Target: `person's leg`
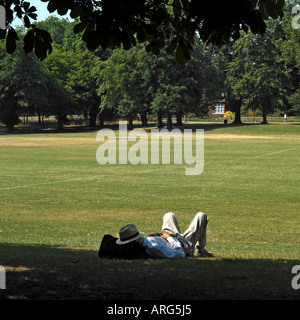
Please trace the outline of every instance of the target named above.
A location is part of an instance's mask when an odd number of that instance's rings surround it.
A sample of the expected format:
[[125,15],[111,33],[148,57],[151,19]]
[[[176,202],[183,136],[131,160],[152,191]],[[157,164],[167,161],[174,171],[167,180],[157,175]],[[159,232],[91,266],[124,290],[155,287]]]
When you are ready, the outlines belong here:
[[163,218],[162,231],[160,232],[166,232],[172,234],[177,233],[181,234],[181,233],[177,218],[175,214],[171,212],[169,212],[165,214]]
[[206,251],[205,249],[206,243],[206,235],[207,225],[209,220],[206,214],[201,212],[198,212],[195,216],[193,220],[191,222],[189,228],[184,232],[183,236],[188,242],[191,247],[192,252],[195,248],[195,256],[204,255],[208,256],[212,256],[212,254],[211,253]]

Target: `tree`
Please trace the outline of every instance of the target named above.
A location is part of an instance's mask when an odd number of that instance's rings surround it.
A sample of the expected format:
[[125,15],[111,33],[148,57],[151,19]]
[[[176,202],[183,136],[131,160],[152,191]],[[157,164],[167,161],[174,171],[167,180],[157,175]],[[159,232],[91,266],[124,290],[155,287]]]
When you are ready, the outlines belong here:
[[[74,29],[75,33],[82,33],[82,38],[90,51],[100,47],[105,50],[109,47],[122,47],[127,50],[139,43],[147,43],[146,50],[158,54],[162,48],[166,48],[169,54],[175,52],[176,59],[184,64],[190,59],[195,37],[199,36],[205,42],[221,44],[230,39],[238,39],[242,30],[246,31],[250,30],[256,34],[263,34],[266,29],[265,21],[270,17],[275,18],[283,15],[284,0],[235,0],[227,1],[219,0],[211,2],[207,1],[191,0],[101,0],[97,1],[93,0],[80,1],[76,0],[61,1],[57,0],[42,0],[48,3],[48,12],[57,12],[61,15],[65,15],[70,9],[70,16],[74,19],[80,18]],[[34,51],[39,59],[44,59],[52,50],[50,34],[42,29],[36,27],[31,21],[36,19],[36,8],[28,2],[21,0],[0,0],[0,5],[5,5],[7,13],[7,29],[1,33],[1,38],[6,40],[6,51],[12,53],[15,49],[18,38],[11,25],[16,15],[20,20],[21,18],[28,31],[24,39],[24,48],[26,52]]]
[[300,89],[298,89],[289,99],[289,101],[292,107],[290,110],[293,114],[299,116],[300,114]]
[[182,116],[190,112],[198,114],[204,113],[203,109],[207,112],[210,101],[217,99],[221,96],[222,88],[221,78],[218,71],[213,63],[212,58],[213,53],[210,46],[204,45],[199,38],[195,44],[195,48],[189,61],[184,65],[178,64],[173,57],[163,53],[161,53],[153,60],[157,61],[151,65],[153,75],[155,75],[156,81],[153,91],[153,95],[152,110],[156,112],[160,115],[167,115],[167,128],[172,129],[172,116],[176,116],[177,125],[182,125]]
[[[72,52],[68,51],[64,51],[61,46],[55,44],[53,47],[53,53],[48,58],[43,61],[43,66],[48,72],[51,79],[47,84],[49,86],[56,92],[57,96],[55,97],[50,97],[50,99],[53,112],[56,116],[58,121],[58,130],[63,130],[63,123],[65,122],[67,114],[76,113],[76,103],[74,100],[74,94],[75,94],[70,82],[70,79],[76,71],[73,67],[77,62],[75,56]],[[56,107],[55,102],[57,105]]]
[[228,65],[232,62],[234,55],[234,51],[233,47],[234,43],[235,42],[231,41],[226,44],[222,46],[218,51],[217,49],[215,54],[214,61],[217,67],[220,71],[223,85],[223,92],[225,100],[226,110],[231,110],[235,115],[233,123],[238,124],[242,124],[241,117],[242,98],[237,97],[233,94],[233,90],[230,82],[227,78],[228,74]]
[[95,81],[92,72],[95,62],[95,54],[87,49],[79,35],[74,34],[73,29],[76,22],[71,23],[65,19],[60,19],[56,17],[50,17],[43,21],[38,23],[37,26],[50,32],[53,36],[53,55],[44,61],[44,64],[53,75],[57,78],[60,83],[69,93],[74,101],[73,105],[70,109],[62,112],[83,114],[87,120],[88,117],[90,121],[89,125],[93,127],[96,125],[96,118],[99,111],[99,106],[100,102],[96,92]]
[[142,86],[140,68],[138,68],[138,49],[134,47],[131,51],[123,52],[115,49],[111,56],[108,60],[103,62],[101,59],[98,59],[94,73],[97,79],[98,89],[98,94],[101,98],[100,111],[109,110],[114,110],[119,115],[126,118],[129,123],[129,129],[133,129],[133,120],[136,116],[138,112],[143,113],[143,107],[141,102],[143,99],[144,92]]
[[[64,46],[65,42],[65,37],[67,30],[70,26],[70,22],[66,19],[61,19],[57,17],[53,16],[49,16],[43,21],[42,21],[35,23],[35,27],[40,29],[45,30],[51,34],[51,38],[53,42],[53,43],[57,44],[61,46]],[[74,27],[74,25],[71,26]]]
[[298,29],[293,29],[291,22],[295,17],[291,14],[292,10],[298,3],[298,1],[290,0],[288,5],[285,8],[285,14],[284,19],[282,22],[282,27],[284,31],[285,36],[285,40],[282,44],[282,54],[286,63],[289,67],[291,71],[290,70],[291,87],[289,91],[289,95],[287,107],[284,111],[292,115],[300,115],[300,90],[299,86],[300,80],[300,34]]
[[228,82],[233,91],[234,96],[238,99],[243,99],[248,106],[255,109],[258,107],[261,109],[263,117],[263,123],[267,123],[267,114],[284,105],[288,91],[291,86],[290,77],[290,69],[282,56],[281,47],[284,35],[281,25],[276,21],[268,21],[268,30],[266,34],[256,36],[250,33],[248,33],[237,41],[234,46],[234,55],[232,61],[228,64],[227,77]]
[[[40,126],[43,115],[55,114],[58,121],[58,129],[61,130],[68,114],[83,114],[90,119],[90,125],[95,127],[100,101],[97,95],[95,79],[92,73],[95,63],[95,56],[105,57],[99,49],[94,53],[88,50],[79,36],[75,35],[72,30],[75,23],[69,23],[67,20],[50,17],[36,25],[51,31],[54,35],[53,54],[43,61],[38,61],[36,57],[30,53],[26,55],[19,42],[15,52],[11,55],[7,54],[4,48],[5,44],[0,42],[2,59],[0,63],[1,83],[0,85],[3,89],[2,96],[3,102],[1,105],[2,120],[8,123],[12,118],[12,123],[8,124],[11,131],[14,124],[18,123],[18,114],[38,114]],[[19,29],[17,34],[21,40],[24,36],[24,29]]]
[[[186,113],[191,112],[202,117],[208,113],[208,108],[212,101],[218,101],[224,91],[224,82],[221,71],[215,61],[216,50],[215,46],[206,45],[199,39],[195,44],[195,48],[192,55],[192,59],[187,64],[188,68],[186,77],[189,82],[189,102],[187,105]],[[189,80],[189,75],[191,76]]]
[[172,128],[172,116],[176,116],[177,120],[177,125],[182,125],[182,117],[185,113],[196,111],[202,103],[208,105],[208,101],[215,99],[221,94],[221,87],[217,71],[210,58],[211,58],[209,50],[199,41],[191,59],[186,65],[178,64],[174,58],[164,53],[157,55],[150,55],[146,52],[145,47],[139,46],[125,52],[119,49],[113,51],[110,58],[106,61],[98,61],[97,65],[94,71],[99,88],[98,93],[101,97],[101,110],[114,110],[119,115],[128,119],[129,123],[129,128],[132,128],[132,120],[137,114],[141,115],[143,125],[147,125],[147,113],[157,113],[158,117],[158,126],[162,126],[162,116],[166,115],[168,128]]
[[[298,31],[293,29],[291,24],[292,18],[291,14],[292,8],[298,3],[295,1],[289,1],[289,4],[284,7],[284,17],[280,22],[268,22],[268,28],[263,39],[269,38],[269,40],[257,40],[257,50],[252,52],[252,68],[249,64],[247,70],[253,69],[251,73],[258,75],[258,71],[257,67],[260,66],[261,59],[258,58],[266,59],[265,55],[267,51],[269,71],[273,72],[273,75],[264,72],[265,78],[270,77],[270,87],[273,80],[274,82],[274,73],[277,74],[274,68],[276,64],[279,69],[279,65],[275,60],[281,59],[283,68],[282,73],[285,72],[285,76],[288,81],[284,81],[284,78],[276,77],[276,79],[282,82],[280,86],[284,90],[274,100],[270,109],[279,108],[283,114],[288,112],[291,107],[288,98],[291,95],[297,90],[300,79],[299,69],[300,35]],[[243,96],[234,94],[236,91],[232,89],[231,84],[236,85],[234,71],[228,66],[232,61],[234,57],[242,56],[242,51],[247,51],[246,47],[240,49],[240,53],[235,52],[233,48],[234,42],[232,41],[221,48],[217,54],[216,64],[222,70],[225,84],[226,84],[226,107],[235,113],[235,119],[233,123],[241,123],[241,109],[242,103],[247,103],[250,108],[251,101],[245,96],[243,102]],[[240,71],[235,70],[237,78],[240,79],[244,70],[242,63],[246,61],[245,54],[244,57],[240,62]],[[262,50],[262,45],[265,41],[265,45],[270,45],[269,50]],[[253,39],[260,39],[260,37],[249,35]],[[230,71],[230,76],[227,80],[227,72]],[[237,50],[237,45],[240,40],[237,40],[235,48]],[[251,95],[254,98],[253,88]],[[252,104],[255,110],[257,106],[253,105],[253,99]],[[257,101],[258,105],[261,102]],[[271,50],[275,53],[272,54]]]
[[96,119],[99,112],[100,99],[97,94],[96,89],[96,82],[93,73],[93,69],[95,66],[95,53],[88,50],[81,39],[77,36],[70,32],[75,24],[70,22],[66,30],[63,49],[70,53],[73,56],[72,63],[69,74],[68,85],[72,88],[74,100],[77,106],[78,112],[84,114],[85,118],[89,118],[89,126],[94,127],[96,126]]
[[1,52],[0,75],[0,97],[1,101],[0,110],[0,121],[6,125],[8,132],[12,132],[14,127],[19,121],[19,115],[22,113],[28,113],[33,114],[43,109],[47,103],[48,93],[49,95],[48,89],[45,83],[46,77],[37,59],[32,54],[27,57],[19,45],[13,55],[9,55],[3,50],[3,44],[0,43]]
[[61,131],[64,130],[64,123],[66,120],[67,116],[73,108],[74,104],[70,94],[66,90],[55,76],[48,71],[48,74],[46,82],[47,87],[50,93],[48,96],[48,104],[45,110],[48,114],[54,114],[57,119],[57,130]]

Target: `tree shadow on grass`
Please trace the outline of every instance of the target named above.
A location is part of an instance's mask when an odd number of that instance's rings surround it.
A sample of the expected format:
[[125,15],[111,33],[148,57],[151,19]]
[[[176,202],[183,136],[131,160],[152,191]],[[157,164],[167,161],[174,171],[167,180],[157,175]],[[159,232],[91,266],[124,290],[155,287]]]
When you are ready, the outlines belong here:
[[[65,127],[64,130],[58,130],[54,128],[36,129],[38,128],[15,128],[14,133],[7,133],[5,127],[0,127],[0,135],[4,135],[11,134],[15,135],[38,134],[43,134],[48,135],[60,133],[62,134],[92,132],[97,132],[102,129],[99,127],[91,127],[83,125],[73,126]],[[179,128],[182,132],[186,129],[191,129],[194,131],[197,129],[203,129],[206,131],[211,131],[216,129],[249,126],[257,126],[262,123],[247,123],[237,124],[231,123],[225,124],[222,122],[189,122],[184,124],[181,126],[177,126],[175,122],[173,125],[173,129]],[[167,129],[166,125],[162,128],[157,128],[157,124],[154,122],[150,122],[147,126],[143,126],[140,124],[134,124],[134,129],[142,129],[147,132],[151,132],[151,129]],[[116,123],[112,124],[108,124],[104,126],[104,129],[119,130],[119,124]]]
[[42,245],[6,244],[0,244],[0,264],[6,268],[6,290],[0,290],[0,299],[21,299],[38,300],[43,299],[80,300],[179,300],[228,299],[232,300],[247,299],[300,299],[300,291],[292,288],[291,282],[294,276],[291,272],[293,266],[300,263],[295,260],[264,260],[260,259],[246,260],[213,258],[209,259],[193,258],[173,260],[116,260],[98,259],[98,251],[86,250],[73,250],[59,247]]

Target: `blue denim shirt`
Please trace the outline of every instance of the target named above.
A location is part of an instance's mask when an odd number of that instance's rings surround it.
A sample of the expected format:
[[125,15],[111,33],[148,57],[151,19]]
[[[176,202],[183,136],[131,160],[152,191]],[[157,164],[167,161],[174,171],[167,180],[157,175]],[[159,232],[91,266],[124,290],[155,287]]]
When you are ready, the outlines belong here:
[[155,258],[185,258],[185,252],[179,240],[173,237],[170,237],[166,239],[166,240],[158,236],[147,236],[149,237],[144,237],[144,239],[143,246],[146,247],[148,253],[154,257]]

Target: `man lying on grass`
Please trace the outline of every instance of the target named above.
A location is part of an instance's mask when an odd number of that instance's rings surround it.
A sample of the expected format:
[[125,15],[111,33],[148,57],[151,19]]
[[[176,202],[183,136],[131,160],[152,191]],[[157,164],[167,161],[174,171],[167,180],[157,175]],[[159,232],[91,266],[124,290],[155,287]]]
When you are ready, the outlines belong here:
[[213,255],[205,249],[206,241],[206,232],[208,221],[209,220],[206,214],[199,212],[195,215],[188,228],[183,234],[181,233],[177,218],[175,214],[171,212],[164,214],[163,221],[162,230],[160,234],[151,234],[144,237],[144,233],[139,232],[134,224],[128,224],[120,229],[119,234],[120,238],[116,240],[116,243],[120,245],[124,245],[129,243],[135,241],[146,249],[146,251],[150,258],[183,258],[191,256],[200,257],[212,257]]

